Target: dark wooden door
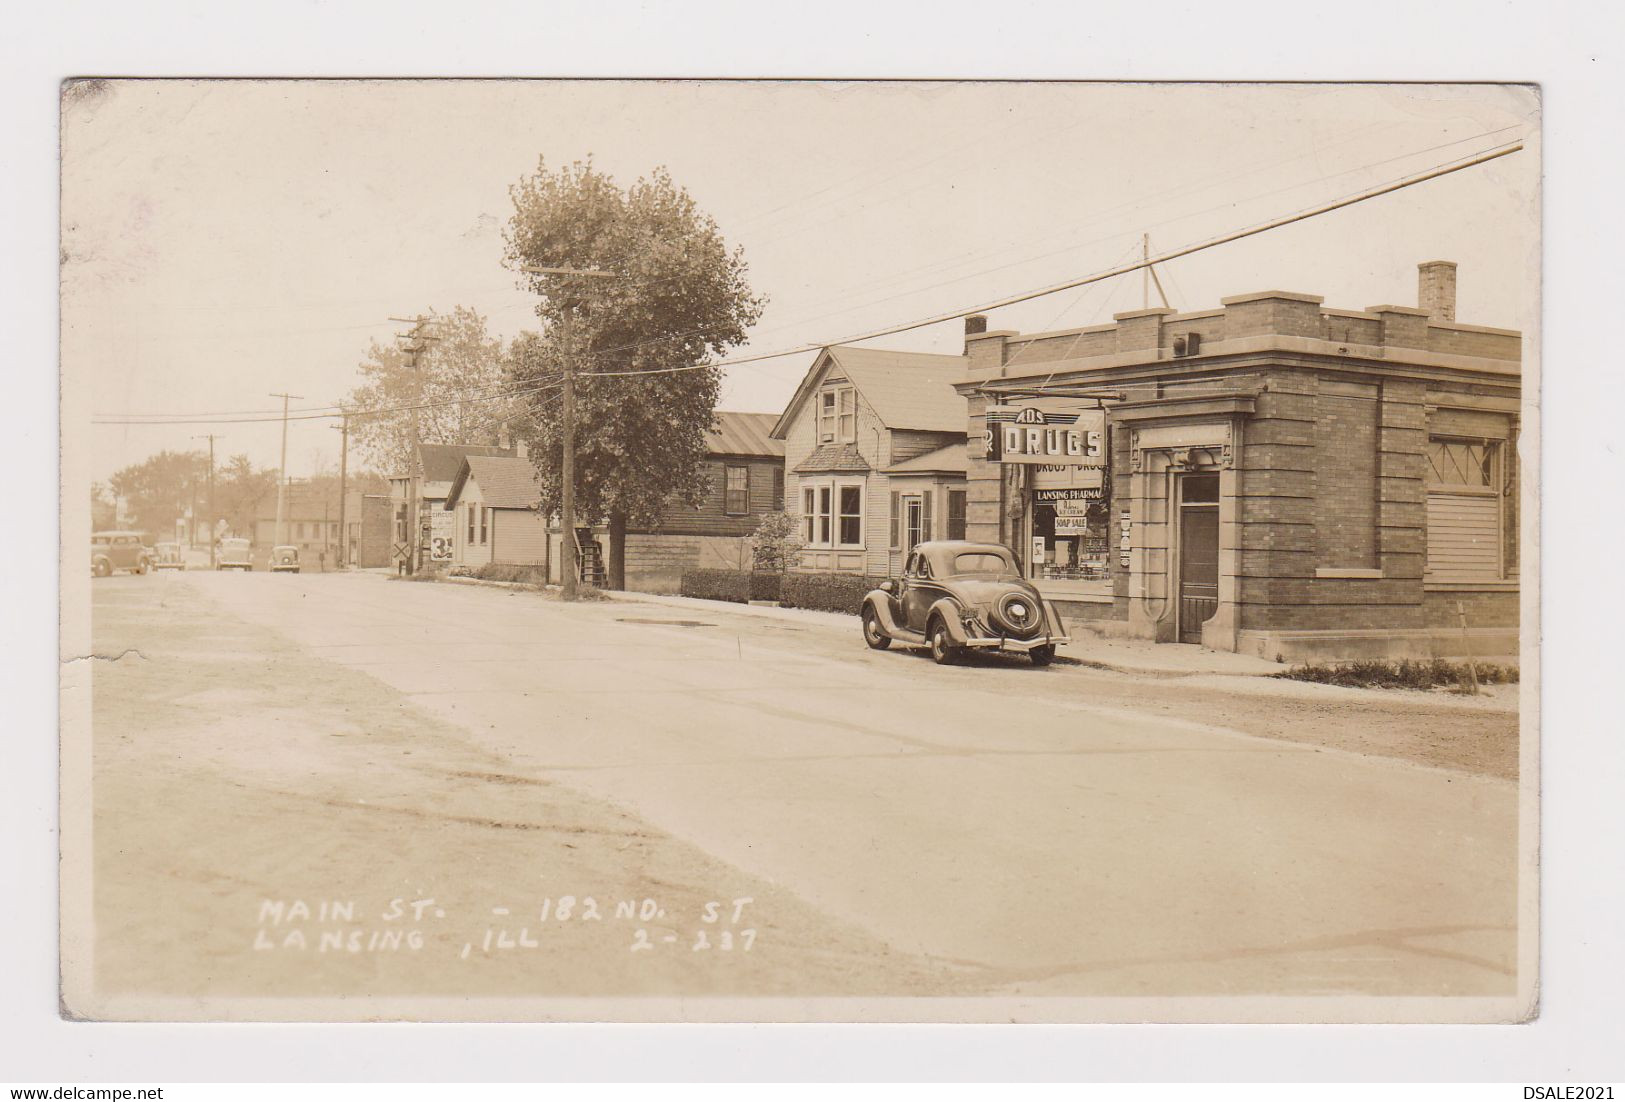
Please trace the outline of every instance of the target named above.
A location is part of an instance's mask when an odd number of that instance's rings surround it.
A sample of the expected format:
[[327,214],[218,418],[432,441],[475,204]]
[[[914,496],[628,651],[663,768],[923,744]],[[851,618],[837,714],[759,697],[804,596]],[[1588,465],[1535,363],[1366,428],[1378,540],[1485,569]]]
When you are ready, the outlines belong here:
[[1218,604],[1218,549],[1219,539],[1218,480],[1216,475],[1186,475],[1181,480],[1179,559],[1179,638],[1181,642],[1201,643],[1201,625],[1216,613]]

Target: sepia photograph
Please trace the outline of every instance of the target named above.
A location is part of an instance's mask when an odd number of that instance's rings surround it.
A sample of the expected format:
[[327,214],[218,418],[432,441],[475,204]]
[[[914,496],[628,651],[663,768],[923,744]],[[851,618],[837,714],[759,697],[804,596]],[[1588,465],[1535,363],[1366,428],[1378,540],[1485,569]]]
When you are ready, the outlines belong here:
[[148,79],[84,76],[61,85],[60,992],[63,1016],[93,1022],[540,1022],[1520,1023],[1539,1014],[1542,92],[1531,84],[826,80]]

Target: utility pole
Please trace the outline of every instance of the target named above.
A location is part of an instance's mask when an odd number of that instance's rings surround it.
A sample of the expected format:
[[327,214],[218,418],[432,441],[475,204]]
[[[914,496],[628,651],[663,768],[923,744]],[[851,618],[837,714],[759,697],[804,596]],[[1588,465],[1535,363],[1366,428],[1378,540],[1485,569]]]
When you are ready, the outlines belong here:
[[336,427],[341,433],[341,460],[339,514],[339,525],[340,529],[338,555],[340,569],[346,569],[348,565],[348,538],[346,509],[347,491],[348,411],[341,413],[341,425]]
[[[411,411],[411,455],[409,465],[408,498],[408,541],[406,571],[408,575],[415,574],[419,568],[422,542],[419,512],[421,441],[420,410],[414,407]],[[420,366],[420,358],[426,342],[440,339],[422,332],[432,319],[422,314],[410,319],[391,317],[391,320],[412,325],[412,330],[397,336],[411,342],[407,348],[415,383],[416,405],[422,405],[423,387]]]
[[[573,296],[565,305],[560,328],[560,338],[563,382],[561,439],[561,519],[564,559],[561,580],[561,598],[565,601],[577,600],[580,569],[576,544],[574,493],[575,469],[575,430],[573,316],[579,301],[579,296]],[[592,269],[579,269],[564,267],[520,266],[521,271],[536,274],[615,278],[618,273]]]
[[[194,436],[193,439],[207,439],[209,443],[208,498],[208,508],[209,516],[206,528],[206,535],[210,550],[210,569],[216,568],[216,542],[214,536],[214,526],[217,521],[215,491],[215,457],[214,444],[219,435],[211,433]],[[195,517],[194,519],[194,542],[195,540]]]
[[272,393],[271,397],[279,397],[283,399],[281,451],[278,479],[277,509],[275,531],[275,546],[283,545],[286,490],[287,481],[286,470],[286,457],[288,414],[288,404],[290,399],[302,399],[302,396],[296,396],[285,393]]
[[1149,261],[1150,253],[1148,232],[1142,235],[1142,261],[1144,265],[1142,272],[1143,308],[1149,309],[1149,291],[1148,282],[1154,282],[1164,307],[1171,309],[1171,305],[1153,265]]

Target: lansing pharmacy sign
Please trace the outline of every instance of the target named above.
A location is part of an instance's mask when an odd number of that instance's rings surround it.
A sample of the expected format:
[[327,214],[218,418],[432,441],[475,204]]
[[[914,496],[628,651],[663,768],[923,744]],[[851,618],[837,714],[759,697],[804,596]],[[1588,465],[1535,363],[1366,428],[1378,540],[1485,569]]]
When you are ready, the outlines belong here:
[[1069,410],[1047,409],[1034,404],[1020,407],[994,407],[987,410],[985,442],[989,459],[997,462],[1098,468],[1105,466],[1105,414],[1103,410]]

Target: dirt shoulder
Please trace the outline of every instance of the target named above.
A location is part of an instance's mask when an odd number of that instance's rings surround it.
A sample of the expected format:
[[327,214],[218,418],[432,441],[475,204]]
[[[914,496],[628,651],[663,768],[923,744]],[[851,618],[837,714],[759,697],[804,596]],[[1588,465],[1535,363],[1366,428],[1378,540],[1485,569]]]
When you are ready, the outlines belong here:
[[838,924],[785,890],[744,874],[600,800],[524,775],[370,676],[310,657],[276,634],[225,614],[185,582],[138,578],[97,585],[94,634],[97,653],[126,655],[98,667],[94,679],[95,979],[98,997],[672,995],[932,994],[953,986],[948,972]]

